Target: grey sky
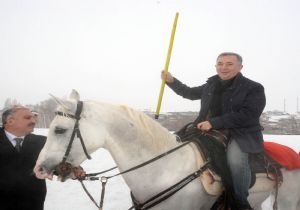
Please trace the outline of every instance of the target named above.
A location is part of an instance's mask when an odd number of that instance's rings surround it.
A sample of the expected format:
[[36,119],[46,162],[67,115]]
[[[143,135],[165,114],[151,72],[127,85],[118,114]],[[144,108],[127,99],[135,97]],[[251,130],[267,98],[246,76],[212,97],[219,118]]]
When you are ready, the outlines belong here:
[[[236,51],[244,57],[244,67],[242,71],[245,76],[262,83],[265,87],[267,98],[267,106],[265,110],[283,109],[283,101],[286,97],[286,111],[296,112],[296,100],[300,92],[299,72],[300,60],[300,12],[300,4],[298,0],[230,0],[224,1],[216,0],[87,0],[0,0],[0,60],[1,82],[0,108],[7,97],[14,98],[24,104],[34,104],[49,98],[48,92],[60,97],[68,95],[72,89],[77,89],[84,100],[90,99],[128,105],[135,108],[155,110],[161,82],[160,73],[164,66],[173,21],[176,11],[180,13],[169,71],[183,82],[191,86],[196,86],[205,82],[207,78],[215,73],[214,65],[216,56],[223,51]],[[177,96],[166,87],[161,111],[199,110],[199,101],[190,101]]]

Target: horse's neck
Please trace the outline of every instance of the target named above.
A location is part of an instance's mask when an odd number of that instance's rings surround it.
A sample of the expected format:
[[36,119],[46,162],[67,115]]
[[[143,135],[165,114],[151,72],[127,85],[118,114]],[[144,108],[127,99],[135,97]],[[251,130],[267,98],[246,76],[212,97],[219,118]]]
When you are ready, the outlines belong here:
[[[171,134],[164,128],[143,114],[123,107],[118,108],[118,110],[114,110],[112,118],[116,118],[109,124],[107,128],[109,136],[105,144],[105,148],[108,149],[121,171],[125,170],[142,163],[179,145],[176,141],[175,135]],[[163,189],[160,187],[175,184],[180,179],[193,172],[196,168],[194,153],[191,148],[187,146],[180,149],[175,152],[152,163],[144,167],[129,173],[123,176],[126,182],[133,192],[139,193],[140,198],[147,197],[151,191],[156,192]],[[143,192],[145,188],[147,189],[147,192]]]
[[116,108],[113,113],[114,117],[112,115],[113,122],[109,123],[111,125],[106,129],[108,129],[110,138],[106,143],[106,147],[110,152],[118,164],[120,168],[125,169],[134,165],[138,164],[142,162],[150,159],[178,145],[176,141],[175,136],[167,130],[144,114],[123,106]]

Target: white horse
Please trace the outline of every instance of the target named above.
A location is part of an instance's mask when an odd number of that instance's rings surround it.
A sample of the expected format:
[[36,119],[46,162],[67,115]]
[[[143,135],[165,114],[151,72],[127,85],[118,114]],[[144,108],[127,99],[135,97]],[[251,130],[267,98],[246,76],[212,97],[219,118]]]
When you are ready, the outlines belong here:
[[[158,123],[141,112],[136,111],[125,106],[117,106],[109,104],[90,101],[84,101],[78,125],[88,153],[92,153],[101,147],[107,149],[110,153],[115,161],[120,171],[123,171],[147,161],[161,154],[182,144],[176,140],[176,136],[172,134]],[[138,169],[122,175],[136,199],[141,203],[178,182],[196,171],[205,164],[198,150],[190,143],[174,152]],[[51,178],[55,168],[62,160],[70,140],[76,119],[72,119],[76,111],[79,98],[79,94],[74,90],[70,96],[70,100],[62,100],[55,98],[59,104],[57,111],[61,114],[55,117],[50,126],[47,141],[37,161],[34,171],[38,178]],[[157,210],[208,210],[213,204],[220,193],[221,187],[219,181],[212,181],[212,174],[209,170],[205,170],[201,175],[201,181],[197,178],[167,199],[150,209]],[[296,206],[300,199],[300,170],[288,171],[282,170],[284,182],[279,191],[279,197],[278,201],[281,210],[300,210]],[[249,200],[252,206],[259,210],[262,202],[274,191],[274,183],[264,177],[257,188],[250,191]],[[76,136],[70,151],[65,161],[75,166],[79,166],[86,158],[79,140]],[[209,182],[204,180],[209,179]]]

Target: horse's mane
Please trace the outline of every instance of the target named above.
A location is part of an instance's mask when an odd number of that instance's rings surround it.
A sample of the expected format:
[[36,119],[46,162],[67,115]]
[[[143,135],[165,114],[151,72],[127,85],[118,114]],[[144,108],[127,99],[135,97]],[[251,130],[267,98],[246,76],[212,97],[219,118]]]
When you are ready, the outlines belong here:
[[170,145],[170,139],[174,140],[171,142],[174,142],[175,136],[169,132],[166,128],[162,126],[157,122],[144,113],[140,111],[135,110],[127,106],[123,105],[122,105],[118,107],[120,108],[120,110],[125,116],[129,118],[131,122],[135,124],[138,128],[140,130],[146,133],[150,136],[151,136],[152,143],[156,148],[160,148],[166,146],[168,142]]

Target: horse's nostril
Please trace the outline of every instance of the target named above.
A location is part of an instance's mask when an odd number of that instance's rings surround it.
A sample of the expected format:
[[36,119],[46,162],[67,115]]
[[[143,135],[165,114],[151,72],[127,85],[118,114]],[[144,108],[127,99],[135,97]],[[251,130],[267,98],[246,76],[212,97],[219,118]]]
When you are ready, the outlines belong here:
[[55,169],[53,172],[53,176],[54,175],[58,176],[59,175],[57,171]]

